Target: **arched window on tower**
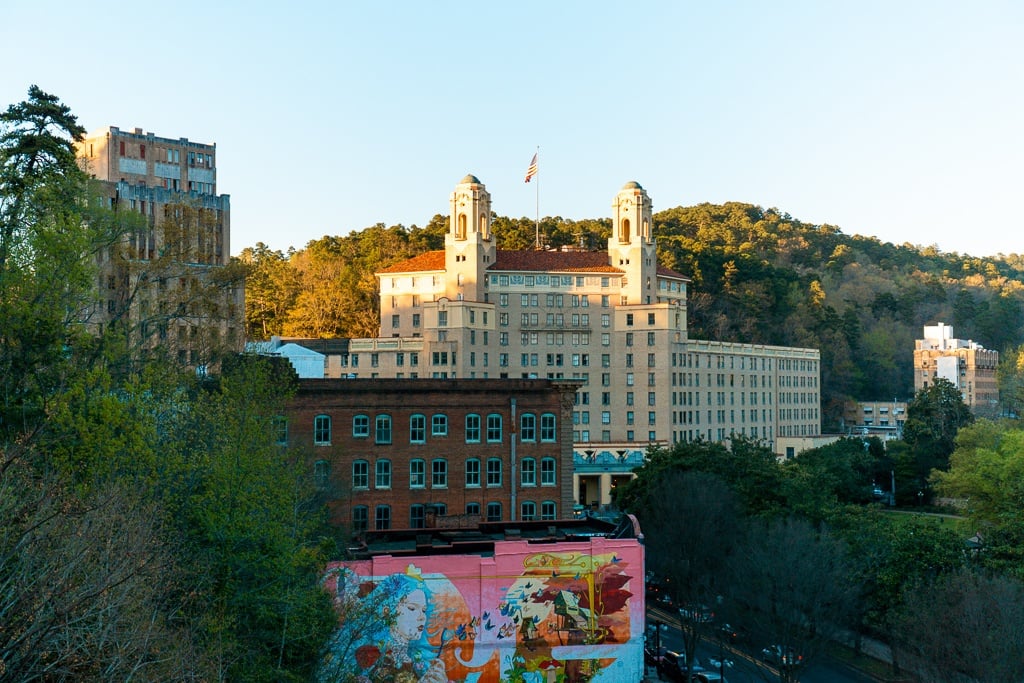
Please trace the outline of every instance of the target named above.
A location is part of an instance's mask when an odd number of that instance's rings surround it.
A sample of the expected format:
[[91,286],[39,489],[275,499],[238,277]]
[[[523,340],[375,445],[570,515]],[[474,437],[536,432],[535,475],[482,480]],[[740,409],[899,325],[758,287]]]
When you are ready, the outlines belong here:
[[459,214],[456,223],[456,230],[455,239],[466,239],[467,223],[466,214]]
[[630,236],[630,223],[629,219],[623,219],[620,224],[619,239],[620,243],[628,243]]

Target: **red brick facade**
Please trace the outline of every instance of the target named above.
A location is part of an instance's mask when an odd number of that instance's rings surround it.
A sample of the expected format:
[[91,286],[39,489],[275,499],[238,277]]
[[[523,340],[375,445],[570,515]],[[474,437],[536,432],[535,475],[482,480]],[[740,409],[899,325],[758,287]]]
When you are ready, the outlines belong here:
[[531,519],[567,519],[573,516],[572,402],[579,380],[497,379],[303,379],[289,409],[287,434],[280,437],[309,460],[332,511],[332,522],[340,526],[395,529],[434,526],[474,525],[481,520],[504,521]]

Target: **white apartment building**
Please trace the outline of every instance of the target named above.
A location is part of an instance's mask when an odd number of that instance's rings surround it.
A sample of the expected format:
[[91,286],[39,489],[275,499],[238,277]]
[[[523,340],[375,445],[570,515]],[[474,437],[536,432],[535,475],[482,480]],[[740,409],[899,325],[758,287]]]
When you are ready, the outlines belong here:
[[[450,222],[444,250],[425,253],[379,271],[381,331],[377,339],[350,339],[346,354],[328,361],[328,374],[362,377],[499,378],[571,378],[584,380],[573,406],[574,438],[579,459],[594,463],[594,453],[635,453],[650,444],[700,439],[723,441],[735,433],[760,438],[775,446],[778,437],[820,434],[819,350],[688,339],[686,309],[688,277],[657,264],[650,197],[636,181],[625,184],[612,203],[613,231],[606,251],[500,251],[491,230],[491,197],[483,183],[467,174],[450,195]],[[608,482],[591,488],[607,492]]]

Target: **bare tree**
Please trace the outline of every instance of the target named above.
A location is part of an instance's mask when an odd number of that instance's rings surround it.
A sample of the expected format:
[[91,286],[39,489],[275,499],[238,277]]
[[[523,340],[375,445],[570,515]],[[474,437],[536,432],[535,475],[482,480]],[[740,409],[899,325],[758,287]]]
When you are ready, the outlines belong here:
[[825,646],[850,624],[859,596],[859,584],[853,580],[853,566],[845,544],[823,527],[816,527],[801,519],[776,519],[769,521],[754,520],[749,529],[746,540],[732,556],[732,594],[726,597],[730,606],[744,621],[753,635],[749,643],[753,655],[760,656],[761,648],[776,645],[800,658],[800,664],[773,667],[780,681],[788,683],[798,681],[804,666],[823,650]]
[[39,477],[25,465],[4,455],[0,476],[0,679],[26,681],[171,680],[181,658],[168,617],[171,613],[166,602],[173,576],[160,543],[156,513],[114,488],[86,496],[76,496],[55,477]]
[[725,589],[723,571],[726,559],[735,548],[738,525],[738,506],[732,490],[717,476],[703,472],[670,470],[656,481],[646,498],[640,516],[646,534],[649,566],[656,574],[665,593],[670,597],[684,637],[687,662],[692,664],[699,639],[708,636],[714,627],[711,612]]
[[896,636],[908,659],[907,664],[927,680],[939,683],[973,683],[979,681],[991,683],[1016,683],[1024,678],[1024,585],[1012,578],[987,574],[977,570],[960,569],[907,593],[897,619]]

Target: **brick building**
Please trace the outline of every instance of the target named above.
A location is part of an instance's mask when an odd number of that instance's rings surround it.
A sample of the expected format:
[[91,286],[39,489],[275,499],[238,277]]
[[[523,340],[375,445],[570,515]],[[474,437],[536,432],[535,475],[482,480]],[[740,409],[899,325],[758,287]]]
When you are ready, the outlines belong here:
[[571,380],[474,379],[303,379],[279,431],[279,440],[309,459],[332,512],[332,522],[355,530],[477,525],[480,521],[553,520],[571,517],[573,504],[572,403],[580,382]]

